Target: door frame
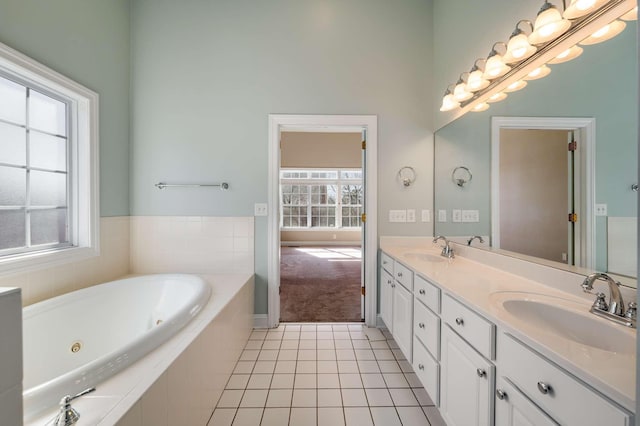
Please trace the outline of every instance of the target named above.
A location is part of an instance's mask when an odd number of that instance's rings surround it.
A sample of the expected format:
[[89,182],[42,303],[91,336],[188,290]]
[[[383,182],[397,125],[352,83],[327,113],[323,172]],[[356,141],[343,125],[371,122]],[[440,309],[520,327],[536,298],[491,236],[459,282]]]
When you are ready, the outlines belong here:
[[268,327],[278,327],[280,312],[280,242],[279,209],[280,132],[283,128],[325,131],[332,129],[351,131],[359,129],[366,129],[367,138],[365,154],[366,158],[365,182],[365,204],[366,222],[364,239],[363,256],[365,267],[365,324],[375,328],[377,316],[377,217],[377,115],[307,115],[285,114],[269,114],[268,179],[268,306],[267,318]]
[[496,116],[491,119],[491,245],[500,248],[500,234],[499,225],[500,221],[499,166],[500,129],[504,128],[513,129],[541,129],[574,131],[579,135],[580,143],[579,150],[581,151],[577,171],[583,186],[578,196],[580,204],[580,241],[576,251],[580,252],[580,257],[584,263],[576,266],[593,269],[595,262],[595,220],[594,216],[595,190],[595,139],[596,135],[595,118],[553,117],[512,117]]

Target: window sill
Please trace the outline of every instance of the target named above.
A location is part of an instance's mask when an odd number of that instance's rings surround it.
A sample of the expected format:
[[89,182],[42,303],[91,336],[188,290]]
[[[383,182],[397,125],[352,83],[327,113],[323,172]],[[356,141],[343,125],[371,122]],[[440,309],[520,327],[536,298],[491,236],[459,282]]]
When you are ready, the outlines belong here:
[[21,273],[25,273],[74,262],[77,262],[99,256],[100,252],[99,247],[72,247],[68,248],[29,253],[11,258],[0,259],[0,276],[6,276]]

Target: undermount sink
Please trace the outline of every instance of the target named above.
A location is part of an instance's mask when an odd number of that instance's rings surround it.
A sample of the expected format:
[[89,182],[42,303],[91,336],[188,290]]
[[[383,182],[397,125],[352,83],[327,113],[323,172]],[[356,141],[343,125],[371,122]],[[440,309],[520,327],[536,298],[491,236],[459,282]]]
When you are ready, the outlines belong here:
[[425,253],[415,252],[404,253],[403,256],[408,259],[413,259],[425,262],[430,262],[435,263],[442,262],[446,260],[444,257],[437,255]]
[[513,321],[526,325],[529,329],[533,327],[539,328],[542,332],[560,337],[577,343],[604,351],[627,354],[635,354],[636,347],[633,330],[627,329],[619,324],[611,323],[590,313],[588,304],[576,302],[572,300],[532,293],[511,292],[493,293],[492,299],[511,316]]

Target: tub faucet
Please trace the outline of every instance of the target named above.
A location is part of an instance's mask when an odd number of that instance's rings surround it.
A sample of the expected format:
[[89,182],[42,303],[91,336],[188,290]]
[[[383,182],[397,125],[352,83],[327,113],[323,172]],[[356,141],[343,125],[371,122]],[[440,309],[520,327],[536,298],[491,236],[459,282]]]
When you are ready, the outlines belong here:
[[450,245],[450,242],[446,237],[442,236],[438,236],[433,239],[433,243],[436,243],[437,241],[442,239],[445,243],[446,244],[442,247],[441,256],[449,258],[454,258],[454,253],[453,249]]
[[71,401],[96,390],[96,388],[94,387],[85,390],[81,392],[74,396],[67,395],[63,397],[60,401],[60,410],[57,416],[54,421],[54,426],[69,426],[73,425],[78,422],[80,417],[80,413],[71,406]]
[[608,275],[604,273],[592,273],[586,277],[581,286],[585,292],[589,292],[593,289],[593,285],[596,280],[601,280],[607,282],[609,289],[609,302],[607,305],[605,293],[597,293],[596,299],[589,311],[597,315],[632,328],[636,328],[636,303],[629,303],[629,308],[625,312],[624,302],[619,287],[620,284]]
[[467,240],[467,245],[470,246],[471,246],[472,243],[476,238],[481,244],[485,242],[484,241],[482,237],[475,235],[477,236],[473,236]]

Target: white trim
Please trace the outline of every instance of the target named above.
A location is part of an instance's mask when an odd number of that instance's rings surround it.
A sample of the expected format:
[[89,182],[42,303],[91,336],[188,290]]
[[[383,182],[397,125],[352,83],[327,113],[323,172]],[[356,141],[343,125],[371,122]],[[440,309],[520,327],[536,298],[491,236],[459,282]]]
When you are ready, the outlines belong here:
[[279,194],[280,132],[284,129],[290,130],[313,129],[334,130],[338,132],[367,128],[367,138],[366,161],[369,166],[366,171],[365,200],[365,211],[367,215],[365,258],[365,280],[367,284],[366,307],[366,316],[365,321],[368,326],[376,326],[377,302],[376,286],[377,280],[377,127],[377,116],[337,115],[292,115],[270,114],[268,119],[269,123],[269,140],[268,159],[269,163],[268,192],[269,209],[268,209],[268,324],[272,328],[278,325],[280,312],[279,285],[280,280],[279,263],[280,232],[279,223]]
[[281,241],[281,246],[287,246],[291,247],[300,246],[354,246],[361,247],[361,240],[360,240],[348,241]]
[[375,327],[381,329],[385,329],[386,327],[386,326],[379,313],[376,317],[376,323]]
[[525,129],[541,129],[574,130],[580,132],[582,147],[579,167],[584,189],[580,197],[581,201],[582,220],[580,222],[581,238],[580,251],[584,264],[579,266],[589,269],[593,269],[595,262],[595,221],[593,216],[595,199],[595,139],[596,135],[595,118],[549,117],[492,117],[491,126],[491,246],[500,248],[499,213],[500,198],[499,193],[499,154],[500,128]]
[[32,85],[45,87],[48,91],[71,101],[71,126],[68,137],[76,140],[70,144],[75,161],[70,172],[70,178],[77,181],[68,195],[76,201],[75,213],[70,214],[70,226],[75,226],[75,234],[72,238],[75,247],[46,251],[29,253],[0,260],[0,275],[29,271],[60,264],[77,261],[100,255],[99,226],[99,103],[98,94],[40,63],[5,45],[0,42],[0,68]]
[[268,315],[266,314],[254,314],[253,319],[253,327],[256,328],[269,328],[268,325]]

